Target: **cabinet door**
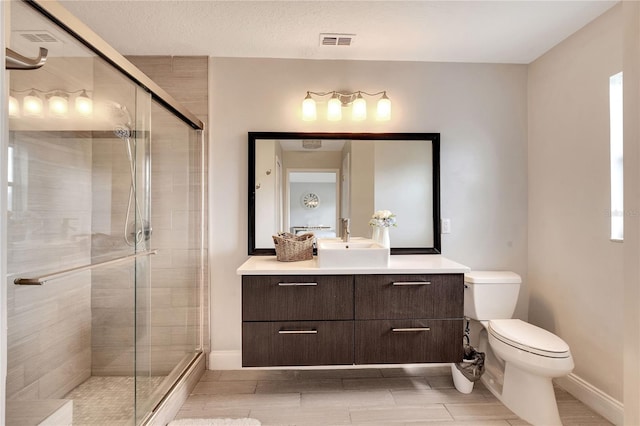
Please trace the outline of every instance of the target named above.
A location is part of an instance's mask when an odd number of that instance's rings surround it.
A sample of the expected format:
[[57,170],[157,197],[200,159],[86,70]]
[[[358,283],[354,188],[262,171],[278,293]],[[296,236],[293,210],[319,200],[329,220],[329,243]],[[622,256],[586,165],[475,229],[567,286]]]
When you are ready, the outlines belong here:
[[305,321],[301,322],[243,322],[243,367],[268,366],[296,366],[353,364],[353,321]]
[[433,274],[413,275],[355,275],[355,319],[392,319],[415,318],[463,318],[464,290],[463,274]]
[[426,319],[422,320],[381,320],[355,321],[355,364],[392,363],[453,362],[462,362],[463,354],[463,320],[435,320]]
[[290,321],[313,320],[344,320],[353,319],[353,276],[349,275],[323,276],[242,276],[242,293],[243,321]]

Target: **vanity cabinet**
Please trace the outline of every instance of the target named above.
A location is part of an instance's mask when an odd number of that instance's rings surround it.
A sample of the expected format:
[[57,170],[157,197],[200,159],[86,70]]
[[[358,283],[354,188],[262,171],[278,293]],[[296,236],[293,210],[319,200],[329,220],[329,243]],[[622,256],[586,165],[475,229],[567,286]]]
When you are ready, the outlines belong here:
[[425,274],[395,275],[386,274],[382,275],[356,275],[354,284],[355,302],[355,364],[388,363],[455,362],[462,360],[464,283],[462,274]]
[[444,362],[458,362],[462,360],[464,274],[402,274],[306,275],[242,275],[243,366],[330,365],[349,364]]
[[341,275],[281,275],[268,275],[264,276],[242,276],[242,307],[243,325],[242,329],[243,357],[243,366],[328,365],[353,364],[353,276]]

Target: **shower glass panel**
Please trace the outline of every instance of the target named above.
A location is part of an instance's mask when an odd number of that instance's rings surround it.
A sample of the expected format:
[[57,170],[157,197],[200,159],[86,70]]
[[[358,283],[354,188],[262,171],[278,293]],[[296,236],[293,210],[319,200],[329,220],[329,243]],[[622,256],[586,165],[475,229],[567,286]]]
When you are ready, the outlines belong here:
[[[9,116],[8,185],[9,205],[7,231],[8,292],[7,424],[37,424],[47,419],[52,424],[93,424],[130,425],[144,423],[185,369],[202,350],[202,338],[204,286],[203,155],[201,132],[190,127],[155,100],[153,96],[52,22],[22,1],[11,1],[9,48],[28,56],[45,42],[50,54],[44,68],[9,72],[9,93],[17,109]],[[14,285],[14,280],[24,283],[40,278],[44,285]]]
[[200,132],[193,129],[153,100],[151,104],[151,153],[152,163],[150,168],[152,243],[158,254],[149,258],[150,274],[144,275],[150,278],[141,285],[142,279],[138,280],[137,315],[137,328],[138,334],[136,356],[137,389],[136,395],[139,415],[144,416],[168,390],[201,347],[200,337],[201,321],[200,303],[202,224],[200,220],[202,212],[202,176],[201,169],[202,149]]

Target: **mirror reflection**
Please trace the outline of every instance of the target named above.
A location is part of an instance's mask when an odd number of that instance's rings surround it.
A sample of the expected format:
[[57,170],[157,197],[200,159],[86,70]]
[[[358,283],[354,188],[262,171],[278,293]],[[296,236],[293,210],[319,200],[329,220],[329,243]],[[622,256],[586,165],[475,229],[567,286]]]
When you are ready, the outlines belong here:
[[439,222],[439,134],[406,134],[256,133],[249,133],[249,254],[275,254],[272,235],[284,231],[296,234],[312,232],[319,238],[334,238],[340,235],[340,218],[350,218],[352,236],[371,238],[372,230],[368,222],[376,210],[390,210],[396,215],[397,226],[390,229],[391,254],[410,253],[440,253]]

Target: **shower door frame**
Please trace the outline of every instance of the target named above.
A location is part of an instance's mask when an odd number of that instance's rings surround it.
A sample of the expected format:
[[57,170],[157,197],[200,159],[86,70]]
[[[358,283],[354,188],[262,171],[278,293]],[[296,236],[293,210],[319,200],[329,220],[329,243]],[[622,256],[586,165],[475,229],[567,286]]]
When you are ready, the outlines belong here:
[[[0,238],[0,278],[0,313],[0,422],[4,423],[6,417],[5,406],[6,397],[7,353],[7,296],[7,259],[6,255],[7,243],[6,238]],[[8,86],[7,82],[8,76],[3,65],[0,70],[0,98],[4,101],[0,102],[0,148],[2,164],[0,166],[0,187],[7,188],[7,159],[4,153],[8,152],[8,143],[9,137],[7,104],[4,100],[8,98]],[[4,212],[0,216],[0,235],[6,235],[7,227],[7,217],[5,213],[7,209],[7,192],[0,189],[0,212]],[[0,20],[3,24],[2,28],[8,30],[5,24],[5,17],[9,15],[9,2],[3,2],[0,6]],[[5,51],[6,43],[5,31],[0,31],[0,47]]]

